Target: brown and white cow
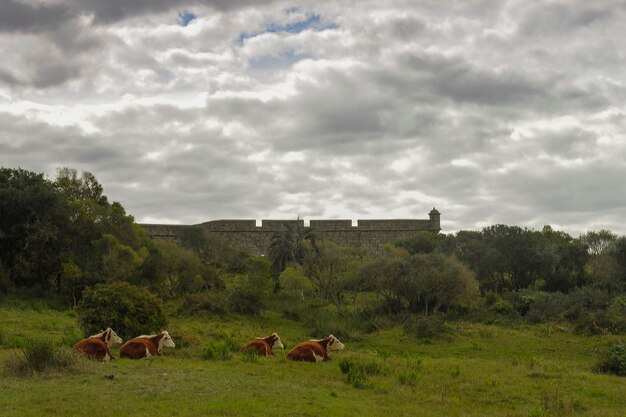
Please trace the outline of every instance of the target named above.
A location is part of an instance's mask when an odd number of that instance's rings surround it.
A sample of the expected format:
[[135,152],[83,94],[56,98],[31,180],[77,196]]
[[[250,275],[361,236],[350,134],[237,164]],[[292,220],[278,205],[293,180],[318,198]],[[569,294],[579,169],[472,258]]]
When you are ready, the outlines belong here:
[[139,336],[130,340],[120,347],[120,358],[140,359],[146,357],[157,356],[161,355],[161,350],[163,347],[174,348],[175,344],[173,340],[167,331],[164,331],[156,335],[145,335]]
[[328,337],[320,340],[312,340],[298,344],[287,353],[287,358],[296,361],[317,362],[326,361],[330,359],[328,355],[330,351],[342,350],[346,347],[337,338],[330,334]]
[[123,340],[110,328],[107,329],[80,341],[73,346],[73,351],[84,353],[87,357],[103,361],[108,361],[112,359],[112,356],[110,352],[110,347],[115,344],[120,344]]
[[259,337],[252,340],[247,343],[243,346],[242,351],[243,352],[250,350],[254,350],[259,356],[274,356],[273,349],[284,349],[284,346],[281,341],[277,333],[273,333],[273,334],[267,337],[263,338]]

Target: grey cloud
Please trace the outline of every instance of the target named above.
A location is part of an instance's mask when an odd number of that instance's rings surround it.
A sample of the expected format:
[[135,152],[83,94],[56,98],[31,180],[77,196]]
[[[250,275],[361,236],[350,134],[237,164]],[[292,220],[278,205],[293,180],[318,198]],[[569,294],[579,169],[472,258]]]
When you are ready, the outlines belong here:
[[600,4],[591,2],[581,1],[576,2],[548,3],[535,2],[528,3],[529,9],[521,21],[519,30],[522,34],[532,36],[553,35],[566,36],[572,31],[578,29],[600,24],[614,16],[619,10],[619,4],[624,4],[623,1],[612,1],[604,2]]
[[70,8],[65,4],[42,4],[32,5],[22,1],[10,0],[3,0],[2,9],[0,15],[0,32],[4,31],[9,32],[42,32],[48,30],[54,29],[65,23],[74,17]]

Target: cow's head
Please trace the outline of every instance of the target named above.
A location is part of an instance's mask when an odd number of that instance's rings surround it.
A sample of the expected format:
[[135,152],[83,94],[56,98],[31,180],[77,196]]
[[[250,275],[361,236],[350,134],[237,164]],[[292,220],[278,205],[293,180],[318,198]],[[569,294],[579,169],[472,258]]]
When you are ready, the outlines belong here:
[[122,340],[110,327],[105,330],[105,343],[110,346],[117,344],[121,344],[123,340]]
[[340,339],[338,339],[332,335],[329,335],[327,338],[328,341],[327,346],[327,350],[330,351],[341,350],[345,349],[345,345],[338,340]]
[[268,342],[272,347],[272,349],[284,349],[284,345],[282,343],[280,338],[277,333],[273,333],[271,336],[266,339]]
[[159,350],[163,347],[174,348],[175,344],[173,340],[167,331],[164,331],[161,333],[162,337],[159,342]]

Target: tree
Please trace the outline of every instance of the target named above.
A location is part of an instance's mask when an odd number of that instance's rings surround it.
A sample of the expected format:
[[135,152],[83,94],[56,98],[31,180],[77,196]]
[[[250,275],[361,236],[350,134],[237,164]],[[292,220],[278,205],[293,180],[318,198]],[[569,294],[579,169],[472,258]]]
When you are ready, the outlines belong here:
[[227,245],[223,240],[211,235],[201,227],[187,227],[179,234],[179,238],[183,246],[197,254],[204,266],[203,278],[206,289],[224,289],[224,284],[223,279],[226,273],[240,273],[245,272],[246,267],[245,265],[248,255]]
[[617,235],[608,230],[601,230],[599,231],[590,231],[580,236],[579,240],[583,245],[587,247],[589,254],[593,256],[598,256],[604,253],[608,249],[617,241],[618,237]]
[[478,296],[478,284],[472,273],[460,262],[456,258],[437,253],[431,254],[417,254],[405,259],[385,260],[387,273],[385,278],[382,282],[381,290],[387,292],[388,299],[393,300],[396,306],[404,306],[409,312],[427,315],[436,313],[442,309],[471,301]]
[[192,251],[181,246],[170,240],[158,239],[155,244],[159,251],[160,255],[157,270],[158,277],[161,284],[171,298],[175,298],[180,294],[198,291],[203,288],[205,282],[203,277],[204,269],[200,258]]
[[338,307],[341,305],[343,295],[348,290],[356,288],[359,282],[359,275],[357,274],[361,261],[358,251],[354,248],[343,247],[331,241],[319,241],[315,247],[311,244],[303,246],[304,257],[303,262],[304,273],[311,282],[318,294],[334,304]]
[[20,169],[12,169],[0,168],[0,260],[8,278],[9,287],[37,285],[44,289],[50,288],[61,267],[62,255],[65,251],[66,242],[63,231],[68,208],[54,188],[42,175]]
[[396,243],[396,246],[407,250],[409,254],[426,253],[431,253],[438,249],[438,238],[437,234],[430,232],[426,231],[422,231],[417,233],[415,237],[408,239],[402,240]]
[[291,262],[295,262],[302,266],[305,256],[305,242],[309,242],[311,248],[316,249],[315,232],[310,228],[304,227],[299,219],[293,224],[285,224],[284,230],[274,234],[271,240],[268,253],[271,264],[271,271],[275,286],[275,291],[280,290],[280,283],[279,279],[280,275]]

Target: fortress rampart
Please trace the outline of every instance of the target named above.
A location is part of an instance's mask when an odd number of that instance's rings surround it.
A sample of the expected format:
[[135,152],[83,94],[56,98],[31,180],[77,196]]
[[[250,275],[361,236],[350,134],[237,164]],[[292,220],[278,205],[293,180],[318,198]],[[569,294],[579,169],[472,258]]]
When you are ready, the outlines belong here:
[[[437,233],[441,230],[440,223],[440,213],[434,208],[429,214],[429,219],[358,220],[354,227],[351,220],[310,220],[309,227],[315,231],[316,238],[320,240],[330,240],[346,246],[360,246],[373,253],[380,253],[386,243],[392,243],[400,240],[412,238],[419,232],[426,231]],[[209,233],[221,239],[229,245],[255,255],[267,255],[268,250],[271,239],[274,234],[283,230],[286,224],[299,224],[304,227],[304,220],[261,220],[261,226],[257,226],[255,220],[215,220],[195,225],[140,224],[155,238],[163,238],[176,239],[180,231],[189,227],[202,227]]]

